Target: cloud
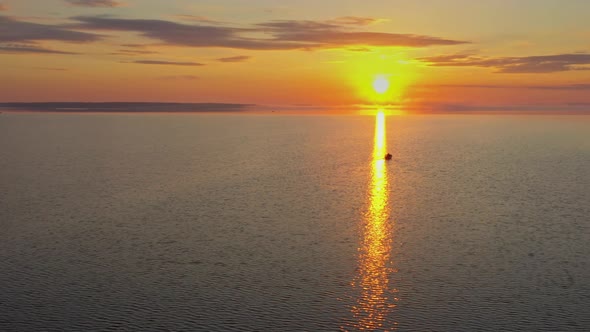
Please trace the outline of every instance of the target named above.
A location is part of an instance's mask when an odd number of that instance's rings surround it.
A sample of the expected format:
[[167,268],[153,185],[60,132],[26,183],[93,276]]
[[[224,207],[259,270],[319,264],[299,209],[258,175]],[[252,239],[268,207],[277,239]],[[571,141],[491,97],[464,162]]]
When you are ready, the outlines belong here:
[[205,64],[193,62],[183,62],[169,61],[149,60],[137,60],[135,61],[130,62],[133,63],[137,64],[156,65],[165,65],[184,66],[202,66]]
[[53,54],[72,55],[77,53],[68,52],[44,48],[33,44],[0,44],[0,53],[23,54]]
[[339,17],[329,21],[329,22],[337,24],[365,26],[378,23],[385,21],[387,20],[383,19],[380,19],[368,17],[346,16],[342,17]]
[[146,48],[147,45],[141,44],[122,44],[119,46],[124,47],[137,49],[141,49]]
[[81,23],[75,26],[81,29],[116,31],[125,31],[136,32],[145,37],[161,41],[169,45],[197,47],[217,47],[251,49],[261,50],[278,49],[293,49],[303,47],[295,43],[284,43],[280,42],[241,37],[237,34],[248,30],[229,27],[184,24],[162,20],[128,19],[122,19],[99,17],[75,17]]
[[380,32],[354,31],[349,31],[341,24],[337,24],[328,22],[308,21],[299,21],[290,20],[286,21],[275,21],[257,25],[272,33],[274,38],[278,40],[290,42],[308,43],[317,47],[338,47],[359,45],[372,46],[385,46],[422,47],[438,45],[455,45],[468,43],[468,42],[421,35],[388,33]]
[[178,19],[187,21],[192,22],[204,23],[211,24],[223,24],[221,23],[223,22],[210,19],[209,18],[204,16],[190,15],[174,15],[171,17]]
[[251,59],[251,56],[232,56],[234,57],[230,57],[218,58],[217,61],[226,63],[243,62],[248,60]]
[[20,21],[14,18],[5,16],[0,16],[0,42],[15,42],[20,43],[47,40],[70,42],[90,42],[100,40],[102,36],[90,33],[75,31],[70,30],[57,25],[52,25]]
[[112,0],[64,0],[67,2],[71,4],[76,6],[95,7],[117,7],[123,5],[120,2]]
[[154,54],[158,54],[158,52],[140,49],[120,49],[115,52],[109,54],[112,54],[110,55],[125,56],[134,56],[143,55]]
[[365,47],[352,47],[347,49],[347,50],[353,52],[369,52],[373,51],[369,48]]
[[568,71],[575,70],[590,70],[590,54],[584,53],[572,53],[568,54],[547,55],[539,56],[511,57],[490,57],[468,54],[441,55],[437,56],[418,58],[417,60],[427,63],[431,66],[446,67],[476,67],[493,68],[499,73],[547,73]]
[[419,87],[432,88],[443,88],[478,89],[516,89],[539,90],[577,91],[584,90],[590,90],[590,84],[582,83],[577,84],[553,85],[480,85],[458,84],[429,85],[423,85]]
[[2,3],[0,3],[0,11],[6,11],[8,10],[8,6]]
[[[85,16],[73,17],[71,23],[45,23],[28,21],[10,16],[0,16],[0,43],[34,44],[41,41],[54,41],[74,43],[86,43],[100,41],[106,38],[100,31],[135,33],[152,40],[161,45],[193,47],[212,47],[251,50],[307,50],[329,48],[365,48],[373,46],[386,46],[423,47],[435,45],[455,45],[467,42],[420,35],[386,33],[357,30],[361,27],[375,21],[376,19],[360,17],[344,17],[329,21],[272,21],[241,27],[237,27],[224,23],[182,23],[164,20],[150,19],[126,19],[102,16]],[[112,55],[127,56],[151,54],[149,50],[140,50],[146,45],[121,45],[126,48],[113,53]],[[21,52],[40,53],[73,54],[69,52],[56,51],[38,47],[21,47]],[[73,1],[79,4],[84,4],[88,6],[101,6],[118,4],[121,2],[109,1]],[[249,60],[244,56],[217,59],[222,62],[236,62]],[[9,50],[5,46],[4,52],[17,52],[14,47]],[[196,17],[202,21],[203,17]]]
[[[384,46],[423,47],[437,45],[452,45],[463,44],[468,42],[421,35],[360,31],[351,30],[350,24],[339,24],[322,21],[275,21],[257,24],[251,27],[241,28],[229,26],[198,24],[187,24],[163,20],[131,19],[112,18],[99,16],[80,16],[72,18],[80,23],[71,26],[73,28],[97,31],[118,31],[135,32],[142,36],[162,42],[168,45],[196,47],[214,47],[256,50],[284,50],[330,48],[352,46]],[[260,37],[247,37],[246,34],[255,34]]]

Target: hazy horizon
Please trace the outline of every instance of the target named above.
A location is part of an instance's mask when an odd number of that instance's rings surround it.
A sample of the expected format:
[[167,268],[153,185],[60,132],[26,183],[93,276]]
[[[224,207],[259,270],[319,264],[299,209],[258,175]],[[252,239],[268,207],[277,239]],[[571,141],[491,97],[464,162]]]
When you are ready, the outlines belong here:
[[439,105],[435,107],[416,109],[407,108],[402,105],[348,105],[326,106],[304,105],[267,105],[216,103],[147,102],[28,102],[18,102],[14,103],[0,103],[0,111],[7,112],[35,112],[88,113],[94,112],[103,113],[233,113],[237,112],[244,113],[272,113],[276,112],[285,114],[290,113],[294,114],[357,115],[374,115],[381,111],[389,115],[442,115],[447,114],[500,115],[590,115],[590,111],[584,105],[570,108],[564,110],[550,106],[541,107],[536,105],[477,107],[468,107],[458,104]]

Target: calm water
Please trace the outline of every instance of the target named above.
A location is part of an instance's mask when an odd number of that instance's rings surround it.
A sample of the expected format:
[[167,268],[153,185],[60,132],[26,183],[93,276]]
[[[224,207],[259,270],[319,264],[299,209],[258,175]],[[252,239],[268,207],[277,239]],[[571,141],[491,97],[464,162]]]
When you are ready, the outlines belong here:
[[[39,114],[4,114],[0,115],[0,331],[250,331],[259,330],[282,331],[394,330],[405,331],[496,331],[505,330],[588,331],[590,324],[590,116],[392,116],[381,122],[370,116]],[[387,150],[394,155],[390,162],[378,160]]]

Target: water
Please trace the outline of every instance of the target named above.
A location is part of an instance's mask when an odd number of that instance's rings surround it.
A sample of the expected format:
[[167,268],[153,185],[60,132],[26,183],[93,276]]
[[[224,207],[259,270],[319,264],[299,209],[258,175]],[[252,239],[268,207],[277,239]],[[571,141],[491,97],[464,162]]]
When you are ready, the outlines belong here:
[[[373,116],[341,116],[125,114],[1,114],[0,119],[0,331],[250,331],[259,330],[282,331],[394,330],[405,331],[492,331],[507,330],[584,331],[590,329],[590,158],[590,118],[585,116],[390,116],[379,125]],[[391,162],[377,160],[385,150],[394,155]]]

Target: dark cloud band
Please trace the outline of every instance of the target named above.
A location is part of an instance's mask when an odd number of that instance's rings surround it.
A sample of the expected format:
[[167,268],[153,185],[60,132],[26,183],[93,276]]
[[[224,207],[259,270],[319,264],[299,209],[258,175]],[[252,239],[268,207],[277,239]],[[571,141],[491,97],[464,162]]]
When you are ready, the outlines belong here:
[[43,24],[21,21],[11,17],[4,16],[0,16],[0,42],[28,42],[48,40],[70,42],[93,42],[101,39],[102,37],[96,34],[84,32],[74,31],[58,25]]
[[[230,24],[213,24],[205,22],[191,24],[155,19],[129,19],[100,16],[81,16],[70,18],[74,22],[67,24],[45,24],[29,22],[9,16],[0,16],[0,43],[32,43],[40,41],[56,41],[78,43],[98,41],[107,38],[99,32],[131,32],[165,45],[204,48],[228,48],[250,50],[305,50],[331,48],[376,46],[389,47],[425,47],[439,45],[453,45],[464,44],[469,42],[430,36],[365,31],[357,29],[376,21],[368,18],[354,17],[341,18],[330,21],[297,21],[289,20],[265,22],[241,28]],[[88,6],[105,6],[113,1],[73,1],[79,4],[84,4]],[[223,62],[236,62],[248,60],[244,56],[218,59]]]
[[[217,47],[256,50],[282,50],[342,47],[358,45],[385,46],[423,47],[437,45],[454,45],[468,43],[461,41],[421,35],[358,31],[350,30],[349,24],[337,24],[333,22],[303,21],[276,21],[263,23],[247,28],[238,28],[229,26],[194,24],[186,24],[162,20],[126,19],[91,16],[83,16],[73,18],[79,22],[71,28],[95,31],[123,31],[134,32],[146,37],[171,45],[195,47]],[[261,38],[246,37],[248,33],[255,33]]]

